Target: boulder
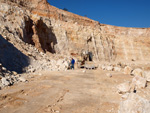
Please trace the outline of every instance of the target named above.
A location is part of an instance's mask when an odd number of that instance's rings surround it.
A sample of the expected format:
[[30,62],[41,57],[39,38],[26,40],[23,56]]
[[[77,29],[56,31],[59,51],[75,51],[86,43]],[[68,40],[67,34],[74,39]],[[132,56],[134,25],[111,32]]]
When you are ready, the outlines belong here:
[[105,64],[104,66],[103,64],[101,67],[102,70],[105,70],[106,68]]
[[113,70],[113,66],[106,66],[106,70],[111,71]]
[[146,71],[148,72],[145,72],[145,77],[148,82],[150,82],[150,71]]
[[112,76],[112,74],[111,73],[107,73],[106,75],[111,78]]
[[10,83],[7,79],[3,77],[1,80],[3,86],[9,86],[10,84]]
[[124,74],[131,74],[132,68],[130,66],[126,66],[124,69]]
[[17,75],[17,72],[13,71],[12,72],[13,75]]
[[136,69],[134,69],[131,73],[131,75],[135,76],[139,76],[144,77],[144,73],[142,69],[138,68]]
[[20,77],[17,79],[21,82],[26,82],[27,81],[24,77]]
[[132,80],[132,84],[136,84],[134,85],[138,88],[145,88],[146,86],[146,82],[147,84],[146,78],[144,78],[140,76],[135,76]]
[[127,97],[127,99],[121,101],[120,104],[119,108],[118,113],[150,113],[150,104],[149,100],[145,99],[141,97],[135,93],[130,93]]
[[123,99],[127,99],[130,93],[126,93],[122,95],[121,98]]
[[8,70],[4,67],[2,67],[3,72],[4,71],[6,71]]
[[121,71],[121,68],[119,67],[115,67],[114,66],[113,71],[119,71],[117,72]]
[[130,82],[126,81],[128,82],[122,83],[121,84],[117,86],[118,92],[118,93],[123,94],[129,92],[130,92]]

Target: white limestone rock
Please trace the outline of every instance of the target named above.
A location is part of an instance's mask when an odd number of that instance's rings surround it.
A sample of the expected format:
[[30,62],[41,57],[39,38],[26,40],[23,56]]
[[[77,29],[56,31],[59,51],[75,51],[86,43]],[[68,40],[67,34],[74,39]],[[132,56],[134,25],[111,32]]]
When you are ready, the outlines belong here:
[[122,83],[121,84],[117,86],[118,92],[120,94],[122,94],[130,92],[130,82],[126,81],[128,82]]
[[102,70],[105,70],[106,68],[105,64],[104,66],[103,64],[101,67]]
[[132,84],[136,84],[134,85],[138,88],[145,88],[146,86],[146,82],[147,84],[146,78],[144,78],[140,76],[136,75],[138,76],[135,76],[132,80]]
[[110,73],[108,73],[105,75],[111,78],[112,76],[112,74]]
[[126,66],[124,69],[124,74],[131,74],[132,68],[130,66]]
[[113,70],[113,66],[106,66],[106,70],[111,71]]
[[148,83],[149,81],[150,83],[150,71],[146,71],[148,72],[145,72],[145,77]]
[[26,82],[27,81],[24,77],[20,77],[17,79],[21,82]]
[[135,76],[139,76],[144,77],[144,73],[142,69],[138,68],[136,69],[134,69],[131,73],[131,75]]
[[121,68],[119,67],[115,67],[114,66],[113,71],[117,71],[120,72],[121,70]]
[[1,80],[3,86],[9,86],[10,84],[10,83],[7,79],[3,77]]
[[120,104],[119,108],[118,113],[150,113],[150,101],[141,97],[138,95],[134,93],[130,93],[132,94],[129,94],[126,100],[122,100],[120,103]]

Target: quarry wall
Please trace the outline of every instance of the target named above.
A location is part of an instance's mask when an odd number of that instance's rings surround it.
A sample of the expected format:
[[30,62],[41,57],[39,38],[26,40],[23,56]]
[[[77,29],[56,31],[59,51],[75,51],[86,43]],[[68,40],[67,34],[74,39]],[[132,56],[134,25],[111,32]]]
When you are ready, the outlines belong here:
[[94,57],[93,57],[95,61],[117,61],[121,60],[126,61],[133,61],[131,60],[143,61],[150,60],[149,55],[150,57],[150,28],[130,28],[120,27],[102,24],[98,22],[85,17],[80,16],[57,8],[48,4],[46,0],[45,1],[37,0],[31,1],[30,3],[22,1],[22,3],[15,1],[7,0],[3,0],[0,6],[0,19],[1,17],[0,25],[1,29],[5,29],[12,33],[12,35],[15,35],[25,42],[31,44],[37,48],[38,50],[46,53],[49,52],[53,54],[69,55],[71,54],[80,55],[82,51],[89,51],[93,53]]

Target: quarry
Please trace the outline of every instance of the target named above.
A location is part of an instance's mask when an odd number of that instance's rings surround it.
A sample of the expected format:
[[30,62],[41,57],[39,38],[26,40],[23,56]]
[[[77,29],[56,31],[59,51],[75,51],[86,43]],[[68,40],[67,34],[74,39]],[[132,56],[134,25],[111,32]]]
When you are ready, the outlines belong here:
[[[121,27],[103,24],[99,22],[57,8],[51,5],[45,0],[0,0],[0,113],[150,113],[150,28],[131,28]],[[72,58],[75,59],[75,70],[70,69],[70,62]]]

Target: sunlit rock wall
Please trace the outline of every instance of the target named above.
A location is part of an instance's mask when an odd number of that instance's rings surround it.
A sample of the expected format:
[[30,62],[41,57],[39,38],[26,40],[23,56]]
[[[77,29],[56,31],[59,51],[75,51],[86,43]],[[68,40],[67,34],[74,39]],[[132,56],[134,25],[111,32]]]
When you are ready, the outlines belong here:
[[[129,61],[133,60],[140,61],[145,61],[150,60],[149,55],[150,57],[150,28],[130,28],[120,27],[102,24],[98,22],[85,17],[84,17],[59,9],[48,4],[46,0],[43,1],[39,0],[33,0],[29,2],[24,0],[19,2],[15,0],[2,0],[3,4],[1,2],[0,8],[0,12],[1,18],[0,25],[3,25],[3,28],[7,27],[9,31],[16,35],[25,42],[33,45],[41,51],[46,53],[49,52],[53,54],[69,55],[72,54],[80,57],[81,52],[85,51],[89,51],[93,53],[95,61],[114,61],[118,60]],[[14,10],[18,9],[16,12]]]

